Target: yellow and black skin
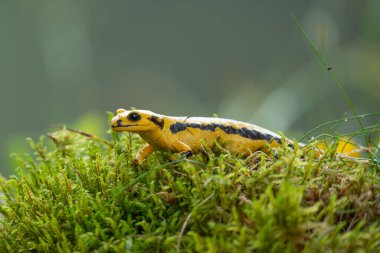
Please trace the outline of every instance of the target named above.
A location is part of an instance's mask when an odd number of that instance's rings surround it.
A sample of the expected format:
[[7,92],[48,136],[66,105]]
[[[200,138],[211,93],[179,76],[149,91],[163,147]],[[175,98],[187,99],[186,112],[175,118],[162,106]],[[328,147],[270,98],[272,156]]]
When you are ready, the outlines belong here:
[[140,135],[147,143],[139,151],[135,159],[135,164],[141,164],[147,156],[157,149],[169,150],[176,153],[180,153],[182,157],[188,157],[204,150],[204,145],[211,147],[214,145],[216,140],[220,143],[233,154],[239,154],[248,155],[255,151],[263,149],[268,145],[274,147],[279,146],[282,141],[281,136],[268,130],[255,125],[234,120],[218,118],[198,117],[174,117],[157,114],[147,110],[133,110],[129,111],[122,109],[118,109],[117,114],[112,120],[111,124],[113,130],[118,132],[125,131],[136,133]]

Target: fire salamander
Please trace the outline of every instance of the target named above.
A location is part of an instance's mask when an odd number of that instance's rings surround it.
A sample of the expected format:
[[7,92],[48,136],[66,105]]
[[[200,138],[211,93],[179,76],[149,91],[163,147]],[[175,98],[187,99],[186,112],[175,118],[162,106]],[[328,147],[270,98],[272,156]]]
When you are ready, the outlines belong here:
[[125,131],[137,133],[148,143],[140,149],[134,161],[137,164],[141,164],[147,156],[157,149],[169,150],[176,153],[180,153],[181,157],[189,157],[204,150],[203,144],[212,147],[217,139],[229,151],[234,154],[239,154],[248,155],[258,150],[264,150],[267,145],[274,147],[279,146],[282,142],[281,136],[268,130],[255,125],[234,120],[218,118],[198,117],[176,117],[161,115],[145,110],[133,110],[129,111],[122,109],[117,109],[117,115],[111,121],[113,130],[118,132]]

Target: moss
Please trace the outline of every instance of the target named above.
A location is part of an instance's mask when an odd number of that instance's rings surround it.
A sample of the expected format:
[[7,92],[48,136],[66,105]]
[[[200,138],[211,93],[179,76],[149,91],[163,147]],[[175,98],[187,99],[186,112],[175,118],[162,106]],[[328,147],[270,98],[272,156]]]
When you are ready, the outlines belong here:
[[[132,165],[133,157],[142,141],[138,136],[125,134],[119,139],[115,134],[112,143],[87,138],[66,130],[60,130],[50,135],[51,142],[42,138],[37,142],[30,141],[35,154],[24,157],[16,157],[19,165],[17,174],[7,180],[1,177],[0,184],[3,202],[0,207],[0,252],[30,251],[43,252],[207,252],[244,252],[248,251],[267,252],[380,252],[380,191],[378,167],[370,162],[336,160],[330,153],[321,159],[313,159],[311,155],[285,147],[279,148],[276,160],[258,152],[247,158],[233,156],[223,151],[217,155],[211,152],[206,156],[198,155],[187,160],[170,162],[170,154],[166,152],[155,152],[141,167]],[[48,147],[47,142],[54,143]]]

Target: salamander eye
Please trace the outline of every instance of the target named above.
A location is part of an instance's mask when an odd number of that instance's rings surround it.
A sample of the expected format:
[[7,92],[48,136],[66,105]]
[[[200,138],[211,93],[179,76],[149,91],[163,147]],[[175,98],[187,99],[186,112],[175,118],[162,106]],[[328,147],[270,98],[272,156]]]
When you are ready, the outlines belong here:
[[135,112],[130,112],[132,113],[128,114],[127,119],[130,121],[137,121],[141,119],[141,115]]

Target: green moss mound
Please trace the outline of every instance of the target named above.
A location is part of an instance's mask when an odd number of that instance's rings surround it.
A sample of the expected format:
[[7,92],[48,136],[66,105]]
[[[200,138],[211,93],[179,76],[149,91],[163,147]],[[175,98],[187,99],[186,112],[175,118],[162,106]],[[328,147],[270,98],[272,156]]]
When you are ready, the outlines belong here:
[[[133,156],[142,142],[137,136],[125,134],[119,139],[116,135],[110,145],[83,137],[66,130],[62,130],[50,135],[50,141],[31,142],[35,155],[18,158],[19,167],[16,176],[0,180],[1,207],[0,230],[0,252],[207,252],[380,252],[380,191],[378,167],[369,163],[336,159],[330,154],[316,160],[310,155],[284,147],[278,150],[278,158],[271,158],[260,152],[243,159],[224,152],[218,155],[211,153],[207,156],[198,155],[187,160],[170,162],[171,153],[156,152],[141,166],[137,167],[132,164]],[[55,144],[47,147],[48,142]]]

